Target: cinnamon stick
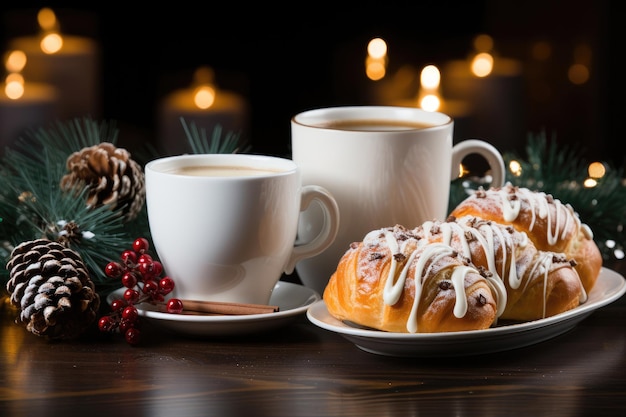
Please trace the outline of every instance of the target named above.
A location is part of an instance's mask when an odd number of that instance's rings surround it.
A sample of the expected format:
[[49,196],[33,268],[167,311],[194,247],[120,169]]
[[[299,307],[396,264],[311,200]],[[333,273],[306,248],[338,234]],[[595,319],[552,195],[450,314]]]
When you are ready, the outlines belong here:
[[183,314],[198,314],[237,315],[262,314],[266,313],[279,312],[279,306],[257,304],[226,302],[192,300],[191,300],[182,300],[183,304]]

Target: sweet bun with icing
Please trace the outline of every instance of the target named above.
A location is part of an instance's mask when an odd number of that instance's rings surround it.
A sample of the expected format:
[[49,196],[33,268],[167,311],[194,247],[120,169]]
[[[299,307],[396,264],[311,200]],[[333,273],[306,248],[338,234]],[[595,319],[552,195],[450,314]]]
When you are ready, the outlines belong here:
[[338,319],[350,321],[359,325],[391,332],[413,333],[422,332],[446,332],[489,328],[496,319],[497,297],[492,286],[484,276],[448,245],[436,244],[425,246],[419,245],[419,236],[401,225],[372,231],[366,235],[362,241],[353,243],[343,256],[324,291],[323,298],[330,313]]
[[571,309],[585,301],[586,295],[577,272],[563,254],[538,250],[523,232],[518,232],[514,228],[471,216],[458,219],[451,217],[446,221],[429,221],[411,230],[399,225],[373,231],[367,234],[362,242],[354,242],[341,259],[322,296],[329,312],[336,318],[383,331],[411,333],[443,332],[486,329],[501,320],[527,321],[551,316]]
[[573,262],[560,253],[538,250],[525,233],[517,231],[513,227],[471,216],[466,216],[458,219],[451,216],[446,222],[435,221],[424,223],[418,230],[422,238],[419,242],[424,245],[440,242],[451,246],[478,268],[486,270],[503,289],[504,294],[499,294],[498,318],[519,321],[529,321],[556,315],[576,307],[586,300],[587,296]]
[[593,288],[602,268],[602,257],[599,249],[593,239],[593,233],[587,225],[583,224],[571,205],[563,203],[549,194],[534,191],[507,183],[502,187],[478,190],[452,210],[451,215],[457,217],[469,215],[511,226],[520,232],[525,232],[539,250],[562,253],[573,262],[587,294]]

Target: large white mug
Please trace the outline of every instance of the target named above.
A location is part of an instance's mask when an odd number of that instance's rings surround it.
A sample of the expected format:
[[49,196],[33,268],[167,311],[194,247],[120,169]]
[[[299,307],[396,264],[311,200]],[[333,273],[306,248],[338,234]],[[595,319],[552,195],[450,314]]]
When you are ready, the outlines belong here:
[[[400,224],[413,228],[427,220],[444,219],[447,215],[451,180],[458,177],[460,164],[468,154],[481,154],[490,165],[493,185],[502,185],[505,178],[504,162],[500,152],[487,142],[475,139],[462,141],[453,147],[453,119],[446,114],[414,108],[387,106],[347,106],[314,109],[297,114],[291,120],[292,158],[302,170],[303,184],[318,184],[331,192],[339,205],[341,222],[338,234],[333,244],[321,254],[297,263],[296,270],[303,284],[321,293],[350,243],[362,240],[366,233],[374,229]],[[306,240],[324,224],[324,214],[313,205],[300,216],[299,237]]]
[[[160,158],[150,162],[145,166],[146,201],[149,226],[155,249],[166,274],[174,280],[175,288],[171,295],[183,299],[261,304],[268,304],[273,289],[283,273],[291,273],[298,261],[320,253],[332,243],[338,230],[339,214],[337,205],[331,194],[320,186],[312,185],[302,186],[300,170],[292,160],[278,157],[242,154],[195,154]],[[295,245],[299,214],[314,200],[328,221],[303,245]]]

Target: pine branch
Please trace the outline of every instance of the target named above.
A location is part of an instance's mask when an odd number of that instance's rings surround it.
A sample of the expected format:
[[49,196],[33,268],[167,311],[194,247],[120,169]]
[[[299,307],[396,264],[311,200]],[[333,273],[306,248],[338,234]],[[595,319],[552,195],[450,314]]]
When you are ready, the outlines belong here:
[[236,134],[232,132],[228,132],[226,136],[222,139],[222,126],[218,124],[214,128],[211,140],[207,138],[206,128],[198,129],[193,121],[189,127],[181,116],[181,122],[190,146],[194,154],[223,153],[236,153],[248,150],[248,147],[240,139],[240,134]]
[[[87,187],[77,194],[72,192],[62,192],[59,181],[66,172],[65,161],[70,154],[103,141],[115,141],[117,133],[104,124],[100,125],[88,119],[58,125],[50,130],[41,129],[18,144],[15,149],[7,149],[0,168],[0,216],[2,220],[0,224],[0,254],[4,263],[8,261],[12,248],[22,242],[44,237],[54,241],[62,241],[81,255],[98,290],[107,290],[111,283],[103,272],[103,266],[111,259],[115,259],[137,236],[128,233],[137,233],[136,228],[125,224],[121,210],[116,211],[107,206],[89,208],[86,202]],[[4,267],[0,271],[0,278],[8,279],[8,271]],[[136,223],[145,228],[147,221],[142,220]]]
[[51,159],[63,163],[70,154],[83,148],[93,146],[103,142],[117,143],[119,132],[113,123],[98,122],[90,118],[78,118],[65,122],[57,122],[48,128],[41,127],[36,130],[29,130],[24,137],[20,138],[14,147],[26,156],[40,161],[41,149],[46,149]]

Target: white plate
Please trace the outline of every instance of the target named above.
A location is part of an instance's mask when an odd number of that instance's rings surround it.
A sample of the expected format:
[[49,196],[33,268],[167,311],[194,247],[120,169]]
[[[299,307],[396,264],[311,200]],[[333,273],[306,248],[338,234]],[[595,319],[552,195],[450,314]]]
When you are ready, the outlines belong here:
[[377,354],[391,356],[414,357],[460,356],[489,353],[522,347],[538,343],[557,336],[571,329],[597,309],[617,300],[626,292],[626,282],[623,276],[607,268],[603,268],[597,281],[588,298],[587,302],[569,311],[547,318],[534,321],[495,327],[483,330],[439,333],[421,333],[415,334],[386,332],[366,329],[347,324],[330,315],[323,300],[315,303],[307,309],[307,317],[312,323],[324,329],[338,333],[364,351]]
[[[279,281],[274,288],[269,304],[278,306],[280,311],[271,313],[244,315],[189,315],[173,314],[156,311],[156,307],[146,303],[137,305],[140,315],[160,326],[181,334],[198,337],[215,336],[226,336],[239,335],[271,330],[284,325],[298,316],[305,313],[310,306],[321,298],[318,293],[313,290],[297,284]],[[109,304],[115,299],[121,298],[126,288],[121,288],[112,292],[106,299]]]

